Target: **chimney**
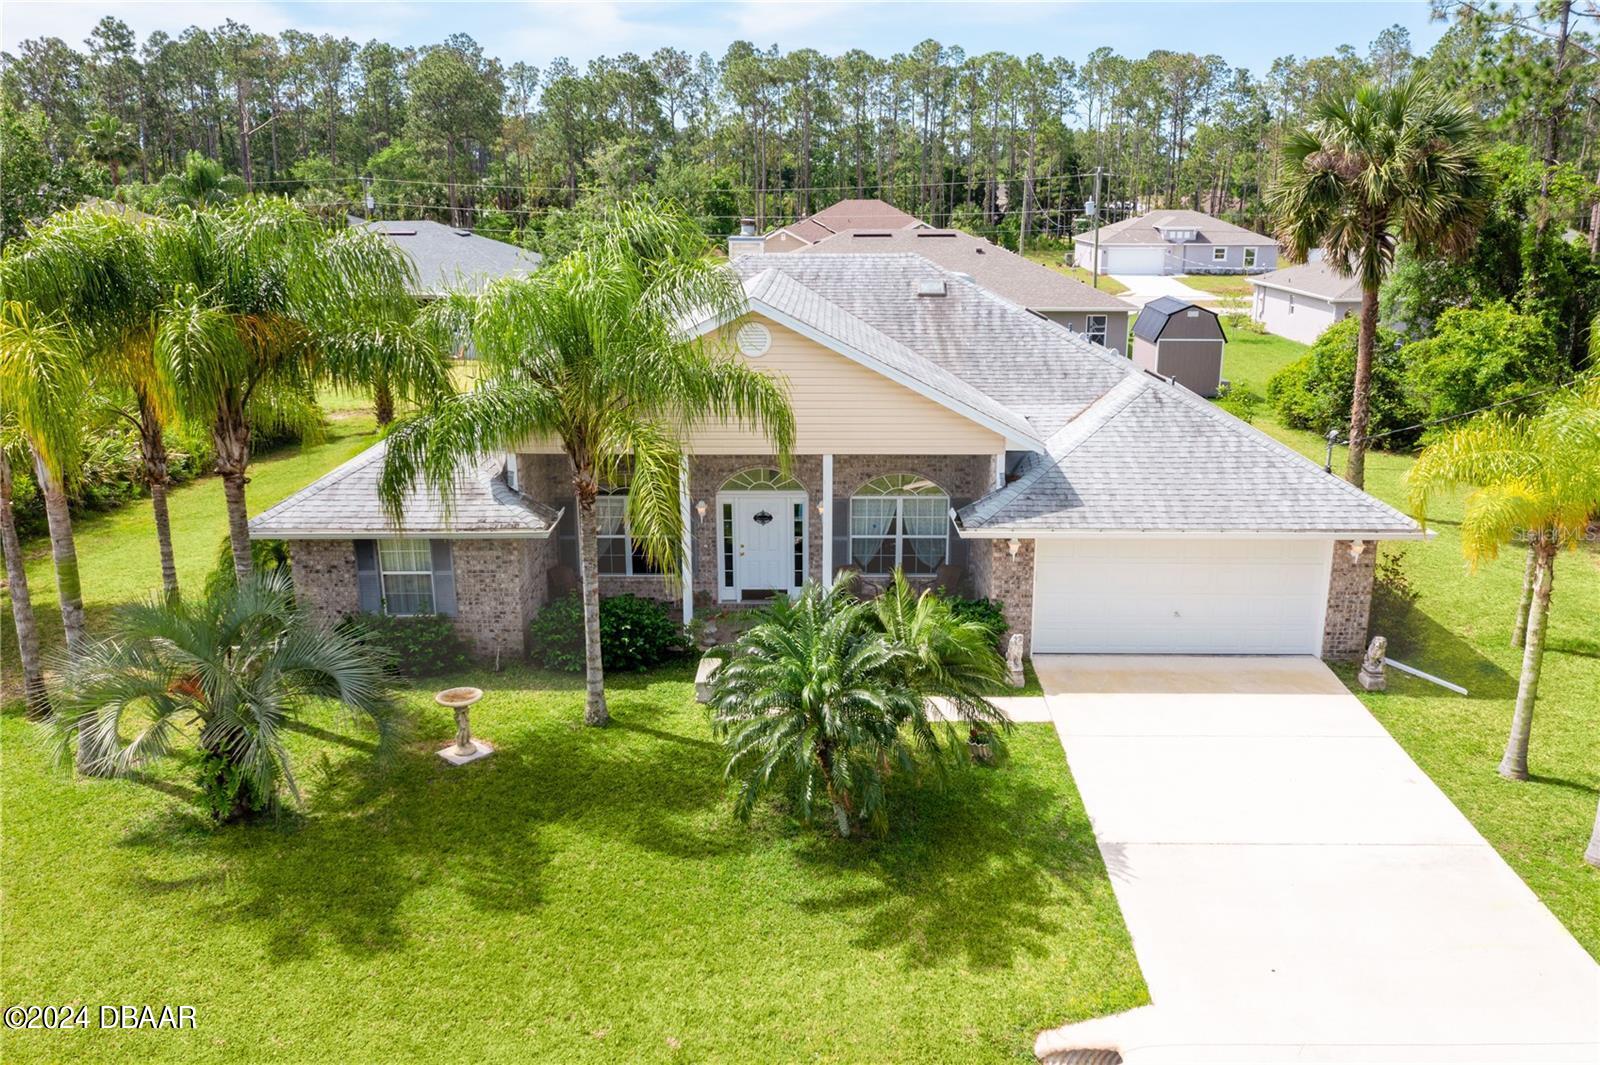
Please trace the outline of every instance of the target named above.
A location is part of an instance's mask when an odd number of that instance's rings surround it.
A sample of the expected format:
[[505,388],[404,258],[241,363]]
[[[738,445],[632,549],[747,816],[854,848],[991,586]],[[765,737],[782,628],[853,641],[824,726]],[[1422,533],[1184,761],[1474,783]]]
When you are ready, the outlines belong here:
[[745,217],[740,220],[740,234],[728,237],[728,255],[730,259],[751,254],[761,254],[765,252],[764,238],[756,232],[756,224],[753,218]]

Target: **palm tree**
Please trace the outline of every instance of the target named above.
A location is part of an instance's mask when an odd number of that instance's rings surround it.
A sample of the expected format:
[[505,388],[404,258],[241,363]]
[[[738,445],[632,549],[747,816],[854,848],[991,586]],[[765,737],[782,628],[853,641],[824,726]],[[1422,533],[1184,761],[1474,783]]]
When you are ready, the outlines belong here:
[[120,185],[121,168],[139,160],[140,150],[128,128],[115,115],[101,114],[87,121],[80,143],[83,151],[93,161],[106,165],[109,169],[113,190]]
[[89,206],[60,213],[9,247],[0,262],[0,284],[9,295],[73,323],[72,341],[89,362],[98,390],[114,415],[129,423],[139,436],[144,481],[151,494],[163,587],[173,597],[179,592],[166,499],[170,480],[164,432],[176,416],[174,398],[156,370],[153,355],[154,324],[164,291],[152,252],[153,229],[166,223],[119,209]]
[[825,802],[841,835],[849,836],[855,823],[881,830],[887,825],[884,785],[892,770],[913,771],[914,761],[901,733],[902,722],[925,717],[923,695],[907,686],[897,661],[901,651],[872,624],[871,607],[854,599],[847,579],[828,590],[810,582],[793,603],[782,601],[738,639],[731,657],[715,676],[711,701],[713,730],[728,746],[727,776],[740,779],[736,813],[748,819],[757,801],[776,785],[790,788],[800,817],[809,821]]
[[377,729],[381,747],[393,741],[396,725],[386,659],[357,631],[316,621],[295,605],[291,580],[280,570],[179,603],[160,598],[118,611],[111,638],[96,643],[66,665],[54,695],[55,714],[48,726],[59,751],[80,736],[80,747],[100,752],[90,769],[102,775],[126,775],[175,750],[186,728],[197,727],[194,738],[203,753],[201,782],[214,818],[231,820],[270,805],[282,785],[298,803],[301,798],[284,741],[286,728],[315,699],[332,700],[347,714]]
[[168,207],[186,206],[192,208],[221,206],[244,196],[247,190],[242,179],[235,175],[228,174],[221,163],[207,158],[199,151],[190,151],[186,157],[183,169],[166,175],[160,181],[157,190],[158,199]]
[[29,715],[38,718],[48,715],[49,707],[44,681],[40,639],[32,607],[30,591],[19,538],[16,530],[12,497],[13,475],[4,440],[0,437],[0,552],[4,553],[9,593],[17,636],[24,692]]
[[80,578],[66,488],[67,478],[75,471],[81,454],[84,410],[89,384],[76,335],[65,322],[12,299],[0,304],[0,409],[28,448],[37,485],[44,501],[66,644],[70,653],[83,648],[87,640]]
[[566,456],[576,500],[586,653],[586,723],[596,726],[608,722],[600,650],[597,497],[603,486],[628,480],[630,527],[652,561],[668,574],[677,567],[682,531],[678,496],[685,430],[696,423],[734,420],[765,432],[784,462],[793,436],[793,419],[781,384],[687,335],[685,322],[731,321],[744,311],[744,292],[736,276],[709,258],[704,234],[682,213],[630,205],[613,209],[576,252],[531,277],[497,281],[477,296],[459,295],[433,306],[470,333],[479,355],[480,375],[476,387],[397,423],[389,438],[379,490],[397,520],[405,491],[424,480],[446,500],[467,457],[517,448],[532,439],[558,440]]
[[193,212],[159,228],[155,256],[161,278],[172,281],[174,294],[159,309],[154,345],[156,371],[185,414],[210,425],[225,496],[236,574],[245,580],[252,570],[245,489],[253,429],[266,414],[302,427],[317,420],[313,387],[323,380],[368,384],[380,370],[405,397],[421,401],[451,388],[441,352],[417,326],[414,304],[406,293],[410,264],[384,236],[354,227],[333,234],[284,200],[248,199],[222,209]]
[[1367,84],[1348,97],[1328,96],[1314,103],[1308,124],[1290,134],[1284,144],[1281,174],[1268,199],[1289,256],[1302,261],[1319,246],[1340,272],[1361,279],[1362,299],[1349,433],[1348,480],[1359,487],[1363,484],[1372,368],[1380,286],[1392,266],[1397,243],[1403,241],[1458,256],[1469,249],[1487,204],[1487,183],[1477,158],[1480,145],[1479,123],[1467,108],[1441,95],[1427,79],[1416,76],[1387,89]]
[[[985,623],[957,618],[948,600],[930,589],[917,594],[897,569],[890,585],[872,604],[872,618],[899,654],[894,665],[903,685],[922,696],[925,703],[936,698],[944,702],[957,717],[968,724],[972,740],[988,737],[995,728],[1009,729],[1010,720],[987,698],[1005,684],[1006,665],[997,651],[995,634]],[[925,709],[908,722],[915,737],[926,749],[937,750],[938,738]]]
[[1425,522],[1428,503],[1438,491],[1462,486],[1470,487],[1461,528],[1463,552],[1471,564],[1496,557],[1503,543],[1525,540],[1535,559],[1534,587],[1513,722],[1499,773],[1509,779],[1526,780],[1528,750],[1552,591],[1555,561],[1560,549],[1581,543],[1590,519],[1600,508],[1600,380],[1592,379],[1580,388],[1558,394],[1541,414],[1531,419],[1484,414],[1425,448],[1408,475],[1411,505],[1419,520]]

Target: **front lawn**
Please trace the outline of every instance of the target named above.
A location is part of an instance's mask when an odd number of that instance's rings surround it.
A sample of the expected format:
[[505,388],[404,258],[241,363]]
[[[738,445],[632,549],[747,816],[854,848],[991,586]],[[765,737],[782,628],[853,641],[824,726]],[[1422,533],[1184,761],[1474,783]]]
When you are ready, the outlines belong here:
[[[363,737],[328,717],[293,737],[308,808],[275,824],[213,829],[189,805],[190,771],[171,765],[146,783],[77,780],[47,767],[31,726],[12,711],[0,723],[4,745],[3,983],[5,1003],[171,1003],[196,1007],[197,1032],[7,1032],[5,1060],[342,1061],[371,1059],[606,1061],[705,1060],[1024,1061],[1039,1029],[1144,1003],[1145,990],[1093,836],[1050,725],[1019,726],[1005,767],[959,771],[944,789],[895,792],[892,835],[883,842],[847,842],[796,828],[773,811],[746,827],[732,819],[720,758],[685,671],[611,678],[612,728],[582,729],[579,680],[522,670],[442,679],[407,696],[421,720],[413,742],[386,768],[373,766]],[[487,686],[473,729],[501,748],[487,761],[452,770],[433,755],[452,730],[429,693],[454,681]]]
[[1182,275],[1177,279],[1187,286],[1227,299],[1248,298],[1252,293],[1252,288],[1246,275],[1207,274],[1199,275]]
[[1224,353],[1223,376],[1236,387],[1247,387],[1264,396],[1268,380],[1279,370],[1297,359],[1308,350],[1308,346],[1293,340],[1267,333],[1259,333],[1240,327],[1230,327],[1224,324],[1227,340]]
[[[1029,251],[1025,257],[1034,262],[1048,267],[1066,275],[1086,285],[1093,285],[1094,278],[1091,272],[1065,261],[1060,250]],[[1111,276],[1102,273],[1097,281],[1099,290],[1113,296],[1121,295],[1127,292],[1128,288]]]

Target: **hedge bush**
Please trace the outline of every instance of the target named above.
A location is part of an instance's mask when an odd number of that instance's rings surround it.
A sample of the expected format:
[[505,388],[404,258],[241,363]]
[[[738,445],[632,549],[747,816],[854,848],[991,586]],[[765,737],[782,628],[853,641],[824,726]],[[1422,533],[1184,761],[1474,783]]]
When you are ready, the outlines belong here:
[[[609,671],[643,671],[688,654],[691,645],[681,626],[674,620],[665,604],[630,594],[602,598],[600,608],[600,622],[603,668]],[[551,602],[531,621],[529,646],[532,662],[545,668],[568,672],[582,672],[585,664],[584,628],[581,599],[574,594]]]
[[346,624],[362,631],[369,644],[383,652],[394,672],[403,677],[426,677],[459,670],[471,663],[467,646],[457,632],[452,619],[444,615],[393,616],[375,613],[363,613],[348,617]]
[[[1284,425],[1325,435],[1330,429],[1348,431],[1359,326],[1358,318],[1350,317],[1328,328],[1303,357],[1276,373],[1267,384],[1267,399]],[[1375,342],[1370,394],[1369,434],[1389,434],[1380,446],[1391,451],[1415,444],[1417,432],[1394,433],[1420,421],[1420,413],[1409,397],[1402,358],[1398,352],[1399,335],[1380,327]]]
[[1004,616],[1001,603],[987,598],[968,598],[946,594],[945,598],[951,609],[952,614],[960,621],[976,621],[983,624],[991,630],[997,643],[1003,640],[1010,626]]

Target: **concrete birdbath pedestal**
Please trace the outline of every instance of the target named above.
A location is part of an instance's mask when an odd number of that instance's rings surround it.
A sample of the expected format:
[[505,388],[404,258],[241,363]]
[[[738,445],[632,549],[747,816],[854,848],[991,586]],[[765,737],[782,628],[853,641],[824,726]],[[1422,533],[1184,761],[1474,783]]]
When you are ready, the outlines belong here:
[[483,740],[473,738],[470,731],[468,714],[470,706],[482,698],[483,690],[471,687],[458,687],[438,692],[435,697],[437,704],[453,710],[456,723],[456,739],[454,743],[438,751],[438,755],[448,763],[458,766],[486,757],[495,749]]

